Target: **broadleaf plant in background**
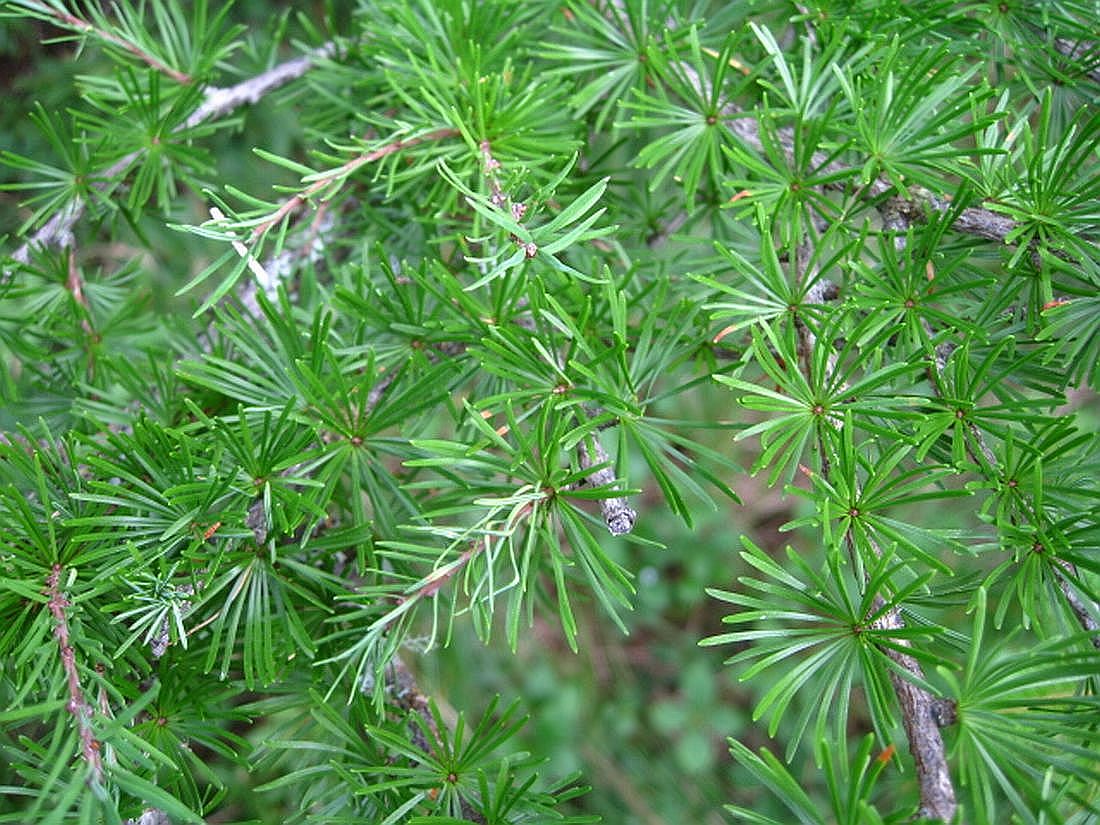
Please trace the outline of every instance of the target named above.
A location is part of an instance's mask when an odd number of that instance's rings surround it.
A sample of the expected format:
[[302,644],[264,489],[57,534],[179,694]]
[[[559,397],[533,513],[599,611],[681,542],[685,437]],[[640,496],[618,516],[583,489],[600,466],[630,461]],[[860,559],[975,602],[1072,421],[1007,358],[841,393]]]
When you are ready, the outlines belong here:
[[1100,484],[1100,453],[1100,12],[1093,3],[680,3],[639,0],[431,0],[290,4],[2,0],[0,42],[8,100],[0,125],[0,658],[0,823],[480,823],[705,821],[1085,823],[1100,819]]

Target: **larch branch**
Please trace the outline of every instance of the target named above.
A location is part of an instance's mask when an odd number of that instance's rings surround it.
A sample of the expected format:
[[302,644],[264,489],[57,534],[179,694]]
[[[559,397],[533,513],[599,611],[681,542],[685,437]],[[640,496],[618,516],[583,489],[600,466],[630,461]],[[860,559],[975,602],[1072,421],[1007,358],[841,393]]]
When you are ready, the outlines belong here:
[[[633,528],[638,515],[630,506],[626,498],[622,496],[599,499],[601,514],[605,523],[612,535],[618,536],[630,532]],[[609,456],[594,434],[590,444],[586,441],[578,445],[578,456],[580,467],[584,470],[589,470],[593,467],[609,463]],[[585,485],[593,487],[599,487],[611,484],[615,481],[615,472],[611,466],[604,466],[592,472],[585,479]]]
[[99,741],[95,738],[91,722],[93,710],[84,695],[71,641],[67,611],[71,604],[62,591],[60,582],[62,573],[61,565],[55,564],[47,578],[45,592],[48,598],[47,606],[54,620],[55,628],[54,632],[58,642],[61,662],[66,677],[69,699],[66,707],[76,722],[81,743],[82,756],[95,782],[102,782],[103,770]]
[[[940,729],[953,715],[953,705],[945,715],[943,701],[895,671],[890,671],[890,677],[902,714],[902,723],[906,733],[919,787],[920,806],[916,815],[920,818],[937,818],[950,823],[955,815],[957,807],[955,791],[947,761],[945,747]],[[918,679],[924,679],[923,668],[913,656],[891,646],[885,646],[881,649],[893,662]],[[885,630],[902,630],[906,626],[899,611],[895,606],[885,613],[873,626]],[[898,647],[909,647],[908,639],[894,639]],[[882,606],[882,600],[876,596],[877,608]]]
[[[899,673],[891,671],[890,677],[901,714],[918,783],[919,803],[918,816],[936,818],[949,822],[955,817],[957,802],[940,728],[944,718],[943,701]],[[924,681],[923,667],[915,657],[892,646],[882,646],[883,653],[916,680]],[[809,363],[813,350],[819,343],[807,325],[800,322],[798,326],[800,355],[807,377],[811,375]],[[876,628],[888,631],[901,631],[906,625],[899,606],[892,606],[873,624]],[[837,297],[836,286],[818,279],[808,291],[807,302],[818,303]],[[807,276],[809,255],[796,254],[796,276],[800,281]],[[824,477],[828,477],[830,468],[823,440],[819,435],[819,449]],[[878,593],[874,595],[875,610],[880,610],[886,602]],[[831,374],[835,369],[836,355],[830,351],[828,368]],[[854,537],[850,529],[846,536],[850,551],[854,552]],[[894,640],[900,649],[910,646],[909,640],[900,638]],[[876,555],[881,556],[882,550],[872,541],[872,547]]]
[[[1091,634],[1092,644],[1100,650],[1100,625],[1096,618],[1098,609],[1095,603],[1089,605],[1074,587],[1071,580],[1077,578],[1078,572],[1075,565],[1063,559],[1056,559],[1052,569],[1054,578],[1068,605],[1083,630]],[[996,480],[999,473],[999,463],[995,454],[988,444],[982,431],[975,422],[968,420],[964,423],[971,438],[966,443],[967,454],[976,467],[984,467],[987,473]],[[905,244],[904,233],[913,217],[896,208],[897,201],[888,201],[882,210],[884,227],[897,233],[894,244],[900,248]],[[930,384],[936,396],[943,398],[942,374],[947,370],[947,360],[950,356],[952,345],[946,342],[936,346],[929,370]],[[922,319],[922,326],[930,339],[934,338],[934,332],[929,323]]]
[[191,76],[168,65],[135,42],[116,33],[102,28],[64,8],[55,7],[45,3],[27,2],[26,7],[38,12],[41,17],[54,21],[59,27],[68,28],[85,36],[91,36],[121,49],[162,74],[182,85],[190,85],[195,81]]
[[[336,46],[330,41],[307,55],[290,60],[229,88],[207,88],[204,102],[191,114],[179,130],[191,128],[205,121],[222,117],[243,105],[255,103],[275,89],[305,74],[316,62],[335,53]],[[10,256],[19,264],[28,263],[32,248],[52,246],[69,247],[73,240],[73,228],[83,216],[87,206],[86,199],[76,197],[56,213]],[[102,182],[95,185],[104,190],[114,177],[124,172],[140,154],[133,151],[114,163],[98,177]],[[10,269],[4,272],[5,279],[13,273]]]
[[363,166],[381,159],[404,149],[426,142],[457,136],[461,133],[457,129],[448,127],[407,138],[396,139],[374,149],[360,154],[338,167],[327,172],[285,201],[274,211],[252,229],[251,236],[254,240],[260,237],[277,225],[290,214],[308,202],[314,196],[336,181],[343,180]]

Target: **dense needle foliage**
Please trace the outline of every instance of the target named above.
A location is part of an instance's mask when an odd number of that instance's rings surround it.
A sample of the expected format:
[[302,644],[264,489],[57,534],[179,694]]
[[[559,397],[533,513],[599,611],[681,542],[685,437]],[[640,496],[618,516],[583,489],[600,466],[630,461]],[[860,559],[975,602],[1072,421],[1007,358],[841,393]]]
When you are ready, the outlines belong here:
[[[1096,399],[1100,376],[1100,9],[1095,2],[660,2],[656,0],[385,0],[299,4],[274,14],[262,3],[7,0],[0,4],[6,95],[0,130],[0,652],[0,823],[473,823],[659,821],[1073,823],[1100,822],[1100,497]],[[634,652],[678,686],[651,711],[612,706],[619,728],[594,727],[573,774],[548,749],[569,685],[568,664],[537,691],[533,675],[591,654],[615,627],[644,639]],[[675,753],[624,763],[620,741],[640,737],[632,713],[665,733]],[[685,790],[704,769],[732,777],[707,815]],[[480,677],[512,655],[529,663],[518,692]],[[681,616],[673,602],[692,605],[677,648],[652,634]],[[728,737],[716,765],[710,742]]]

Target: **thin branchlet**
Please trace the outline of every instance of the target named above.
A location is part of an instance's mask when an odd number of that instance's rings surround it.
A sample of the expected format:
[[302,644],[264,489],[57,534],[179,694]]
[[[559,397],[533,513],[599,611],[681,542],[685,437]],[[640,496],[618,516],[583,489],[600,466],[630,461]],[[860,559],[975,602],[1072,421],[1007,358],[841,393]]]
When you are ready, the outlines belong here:
[[137,60],[181,85],[190,85],[195,82],[193,77],[167,64],[133,39],[99,25],[63,6],[29,0],[24,0],[26,7],[60,27],[70,29],[85,37],[94,38],[120,49]]
[[[1090,604],[1079,593],[1072,583],[1079,575],[1075,565],[1063,559],[1057,559],[1052,569],[1053,576],[1068,606],[1083,630],[1090,634],[1092,644],[1100,650],[1100,625],[1096,618],[1100,611],[1096,603]],[[969,418],[964,423],[970,437],[964,446],[971,462],[986,473],[989,478],[995,481],[1001,476],[1000,463],[978,424]],[[911,223],[917,216],[907,213],[894,199],[885,204],[882,211],[884,228],[894,233],[894,243],[899,250],[906,246],[906,233]],[[929,369],[930,383],[935,394],[942,398],[944,394],[942,377],[947,369],[948,361],[954,350],[954,345],[947,340],[934,347]],[[936,336],[929,320],[921,318],[922,328],[930,341]]]
[[[578,446],[578,460],[583,471],[601,465],[608,465],[592,471],[585,479],[586,486],[598,487],[613,484],[616,476],[608,455],[598,440],[594,437]],[[616,536],[628,533],[633,529],[638,515],[630,506],[625,497],[615,496],[601,499],[599,503],[602,517],[611,534]]]
[[[209,120],[221,118],[245,105],[256,103],[270,92],[303,75],[320,60],[335,53],[336,46],[328,42],[308,55],[290,60],[256,76],[224,89],[212,88],[207,91],[207,97],[178,129],[183,132]],[[25,264],[29,261],[32,249],[54,246],[62,248],[70,247],[73,242],[73,230],[85,213],[87,202],[83,197],[75,197],[69,201],[10,256],[16,263]],[[112,164],[99,175],[92,186],[105,191],[116,179],[130,168],[141,153],[136,151],[129,153]],[[13,269],[5,269],[0,284],[12,275]]]
[[60,659],[65,676],[68,693],[67,709],[75,720],[81,743],[81,755],[89,770],[92,781],[102,783],[104,775],[100,743],[96,737],[92,725],[93,708],[85,697],[76,660],[76,654],[72,642],[68,612],[73,606],[62,590],[61,579],[64,571],[60,564],[54,564],[46,581],[45,593],[48,599],[47,608],[54,620],[54,634],[57,640]]
[[[943,716],[939,700],[921,686],[892,670],[890,675],[918,780],[920,798],[918,815],[951,821],[957,809],[957,800],[940,729]],[[800,282],[814,278],[807,292],[806,303],[820,304],[838,297],[836,286],[818,277],[818,273],[811,268],[812,255],[807,241],[799,246],[794,257],[795,278]],[[802,367],[808,381],[813,382],[811,361],[816,346],[830,346],[826,367],[829,377],[836,371],[837,359],[828,342],[821,343],[809,325],[796,318]],[[924,673],[919,661],[909,654],[892,646],[884,646],[883,651],[901,670],[924,682]],[[903,630],[906,625],[899,606],[895,605],[882,613],[875,623],[876,628],[888,631]],[[899,229],[902,225],[900,203],[890,200],[883,221],[889,229]],[[824,433],[819,430],[817,440],[822,476],[828,481],[831,469]],[[855,538],[850,527],[845,537],[850,554],[855,555]],[[875,594],[875,610],[879,611],[886,604],[881,595]],[[896,640],[899,648],[909,647],[908,639]],[[882,552],[872,540],[873,551],[881,558]]]

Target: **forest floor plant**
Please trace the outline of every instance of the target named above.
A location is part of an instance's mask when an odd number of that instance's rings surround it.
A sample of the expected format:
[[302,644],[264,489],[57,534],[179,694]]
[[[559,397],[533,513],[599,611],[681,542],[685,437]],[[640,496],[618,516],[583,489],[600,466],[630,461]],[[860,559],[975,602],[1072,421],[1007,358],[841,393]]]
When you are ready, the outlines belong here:
[[[521,702],[491,700],[467,715],[417,677],[441,648],[483,640],[515,650],[538,634],[578,651],[593,620],[627,629],[640,594],[637,560],[669,513],[682,521],[677,559],[707,551],[723,573],[706,588],[730,627],[690,641],[724,648],[758,721],[704,734],[727,737],[741,788],[725,812],[738,822],[1100,822],[1100,500],[1097,410],[1100,369],[1100,12],[1094,2],[745,3],[626,0],[384,0],[291,7],[250,28],[229,3],[4,0],[2,48],[23,55],[6,105],[0,285],[0,823],[245,822],[234,782],[270,801],[272,822],[414,824],[596,821],[578,776],[552,776],[521,746]],[[793,550],[750,532],[702,547],[687,535],[707,506],[731,513],[781,500]],[[628,804],[630,821],[661,821],[641,805]]]

